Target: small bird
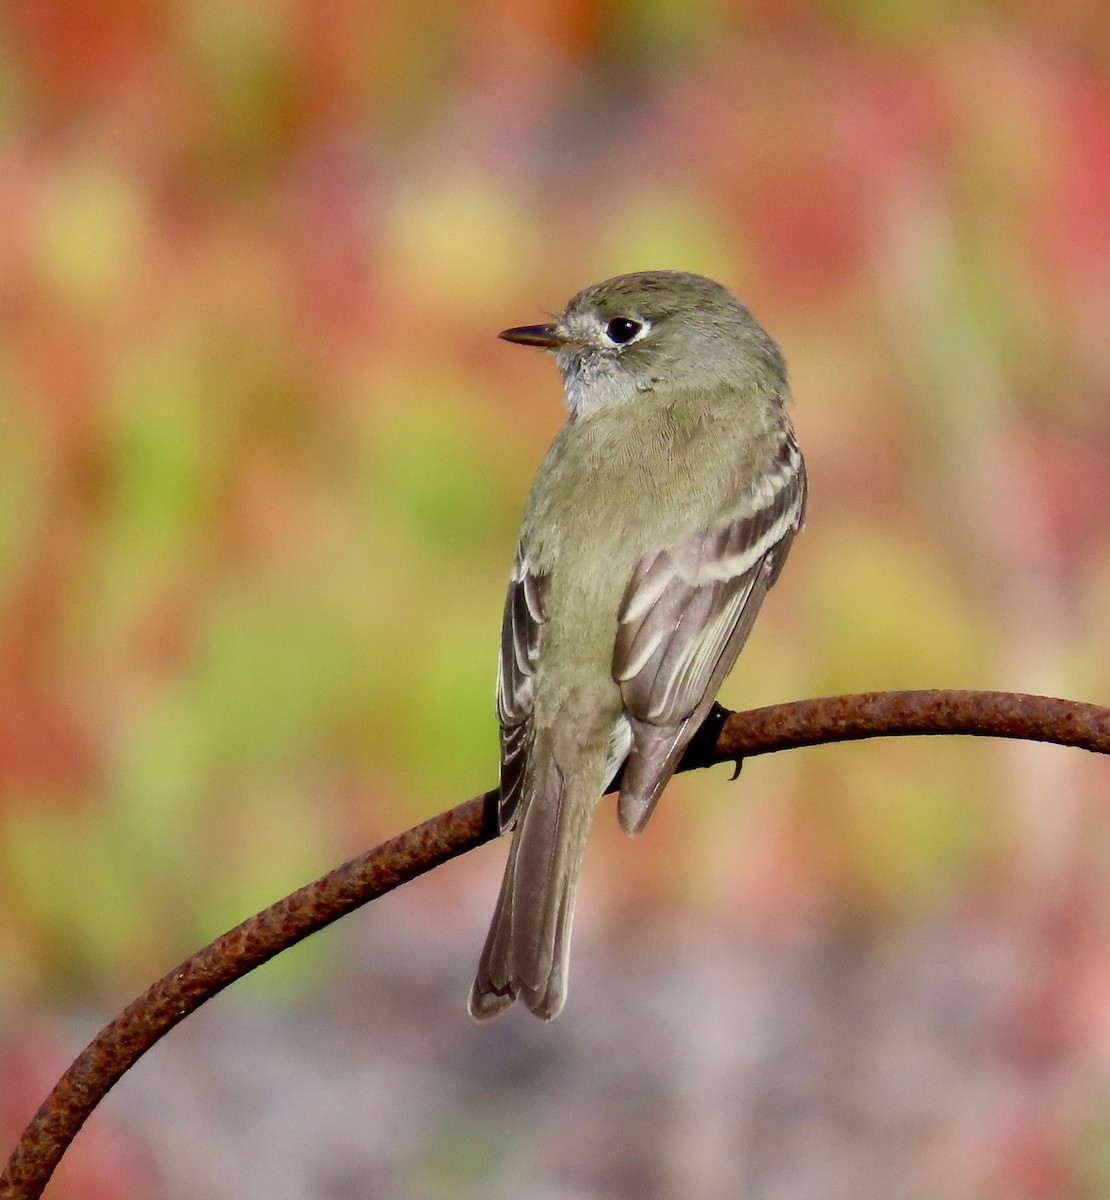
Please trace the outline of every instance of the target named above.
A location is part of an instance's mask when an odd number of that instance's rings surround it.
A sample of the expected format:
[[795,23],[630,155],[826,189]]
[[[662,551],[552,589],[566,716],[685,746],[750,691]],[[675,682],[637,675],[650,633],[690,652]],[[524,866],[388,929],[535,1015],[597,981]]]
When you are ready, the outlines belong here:
[[617,815],[626,834],[639,834],[739,653],[804,517],[807,477],[786,407],[789,393],[784,359],[773,340],[727,289],[701,276],[671,270],[618,275],[579,292],[552,323],[506,329],[500,338],[551,352],[562,374],[569,417],[542,462],[527,502],[504,610],[497,693],[501,754],[498,814],[500,833],[513,832],[507,867],[468,1005],[475,1019],[495,1016],[518,998],[539,1018],[555,1018],[566,1000],[570,936],[577,883],[596,806],[623,765]]

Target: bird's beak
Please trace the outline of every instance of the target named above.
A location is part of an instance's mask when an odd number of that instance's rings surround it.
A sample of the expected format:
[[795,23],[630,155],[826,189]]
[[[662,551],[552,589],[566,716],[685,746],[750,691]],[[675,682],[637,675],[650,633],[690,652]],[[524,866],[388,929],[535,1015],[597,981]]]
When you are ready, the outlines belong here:
[[515,327],[504,330],[498,336],[502,339],[517,344],[538,347],[549,350],[558,349],[566,344],[566,338],[560,334],[557,328],[554,324]]

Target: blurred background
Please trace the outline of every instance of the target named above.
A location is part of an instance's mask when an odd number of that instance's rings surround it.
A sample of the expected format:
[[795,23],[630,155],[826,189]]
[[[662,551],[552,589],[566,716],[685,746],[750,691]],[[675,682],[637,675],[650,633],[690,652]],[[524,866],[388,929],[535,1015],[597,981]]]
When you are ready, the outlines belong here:
[[[6,1152],[68,1061],[121,1005],[210,938],[340,861],[495,782],[493,689],[503,590],[528,483],[564,412],[554,364],[496,339],[501,327],[543,319],[582,286],[624,270],[672,267],[704,272],[734,288],[785,349],[811,482],[810,521],[722,698],[736,708],[852,690],[940,686],[1023,690],[1108,702],[1108,120],[1104,6],[1094,0],[764,0],[358,3],[353,0],[58,0],[0,6],[0,1132]],[[628,842],[603,805],[585,868],[568,1008],[550,1027],[519,1011],[478,1027],[464,1005],[504,862],[504,845],[488,846],[352,916],[220,997],[156,1048],[94,1114],[47,1193],[57,1200],[363,1200],[380,1197],[1057,1200],[1105,1195],[1108,1185],[1107,765],[1076,750],[953,739],[914,739],[798,751],[676,780],[643,838]]]

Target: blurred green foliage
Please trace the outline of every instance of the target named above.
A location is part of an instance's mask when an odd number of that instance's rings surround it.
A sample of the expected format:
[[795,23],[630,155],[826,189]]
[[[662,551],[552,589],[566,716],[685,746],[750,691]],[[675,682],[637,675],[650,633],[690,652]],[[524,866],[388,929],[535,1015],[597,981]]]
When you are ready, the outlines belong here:
[[[128,992],[214,934],[363,846],[493,784],[497,757],[492,695],[503,588],[529,479],[562,415],[554,368],[495,340],[498,329],[557,310],[576,288],[619,270],[666,266],[704,271],[735,287],[780,341],[789,360],[813,489],[809,526],[724,697],[734,706],[851,690],[933,686],[1018,688],[1105,700],[1107,567],[1106,78],[1097,5],[888,3],[491,5],[117,4],[8,5],[0,27],[0,739],[0,971],[0,1007],[57,990]],[[1074,840],[1090,835],[1090,809],[1059,806],[1094,786],[1085,767],[1062,762],[1049,798],[1011,752],[931,741],[823,750],[777,766],[774,819],[760,827],[716,776],[689,784],[692,833],[677,863],[658,840],[641,848],[664,880],[687,876],[717,900],[775,838],[808,848],[809,885],[848,920],[880,920],[994,886],[1000,863],[1036,858],[1039,805],[1052,804]],[[725,873],[720,892],[696,879],[707,852]],[[785,870],[769,888],[785,897],[799,877]]]

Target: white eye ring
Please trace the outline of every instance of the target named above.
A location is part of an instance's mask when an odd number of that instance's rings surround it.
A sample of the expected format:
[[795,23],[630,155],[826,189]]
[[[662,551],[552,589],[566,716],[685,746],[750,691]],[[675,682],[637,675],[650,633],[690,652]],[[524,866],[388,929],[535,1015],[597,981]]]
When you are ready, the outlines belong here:
[[644,337],[650,328],[650,322],[626,316],[618,316],[609,320],[605,326],[604,332],[607,339],[611,344],[618,346],[625,346]]

